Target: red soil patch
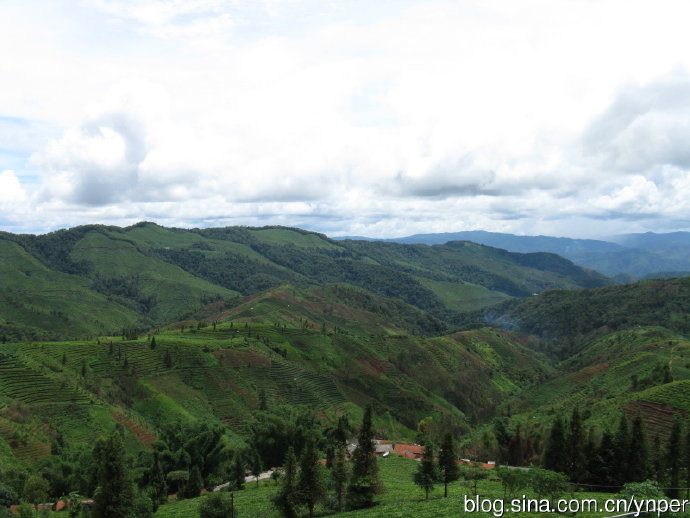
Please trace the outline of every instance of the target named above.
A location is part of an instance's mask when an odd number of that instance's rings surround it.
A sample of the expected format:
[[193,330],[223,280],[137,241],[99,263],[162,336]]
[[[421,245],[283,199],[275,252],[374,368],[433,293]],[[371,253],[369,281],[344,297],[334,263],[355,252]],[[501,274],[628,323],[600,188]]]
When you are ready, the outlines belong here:
[[687,417],[688,412],[667,405],[663,405],[644,401],[637,401],[627,405],[622,409],[629,420],[633,419],[639,414],[644,422],[645,430],[647,436],[650,440],[657,436],[664,442],[670,434],[675,414],[680,414],[683,418]]
[[586,381],[596,376],[602,375],[608,370],[610,366],[608,362],[600,364],[594,365],[587,367],[569,377],[572,382],[579,383]]
[[219,387],[222,389],[229,389],[234,392],[246,399],[250,398],[250,393],[239,386],[235,382],[232,376],[228,373],[223,373],[219,380],[216,376],[212,376],[212,381]]
[[370,377],[378,379],[385,373],[388,364],[381,360],[374,358],[366,360],[358,360],[357,363],[363,368],[364,374]]
[[230,350],[218,350],[213,352],[213,354],[219,361],[222,366],[237,367],[270,367],[271,363],[271,358],[264,355],[242,351]]
[[123,414],[116,412],[112,412],[111,415],[117,422],[134,434],[138,441],[148,448],[152,448],[152,444],[158,439],[154,435],[146,430],[137,423]]

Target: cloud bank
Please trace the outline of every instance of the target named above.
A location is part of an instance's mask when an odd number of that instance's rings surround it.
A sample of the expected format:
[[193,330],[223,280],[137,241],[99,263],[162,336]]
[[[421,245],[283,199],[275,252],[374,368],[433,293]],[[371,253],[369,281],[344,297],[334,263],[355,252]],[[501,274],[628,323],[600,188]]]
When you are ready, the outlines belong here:
[[[690,38],[681,21],[686,8],[682,2],[668,2],[651,12],[645,2],[476,2],[402,2],[373,7],[369,3],[287,0],[262,2],[95,0],[68,14],[101,29],[101,44],[91,52],[83,50],[95,35],[87,30],[74,34],[67,15],[56,13],[55,27],[40,37],[41,26],[15,37],[26,59],[35,58],[34,79],[41,80],[60,64],[61,84],[40,89],[13,75],[0,112],[15,121],[42,120],[40,139],[19,128],[11,148],[25,158],[23,165],[14,160],[0,178],[3,193],[4,227],[40,231],[87,222],[126,224],[145,219],[173,225],[286,224],[337,234],[390,235],[471,229],[582,236],[634,230],[672,230],[689,227],[690,152],[685,144],[690,136],[690,64],[682,51]],[[32,19],[43,1],[12,12],[16,22]]]

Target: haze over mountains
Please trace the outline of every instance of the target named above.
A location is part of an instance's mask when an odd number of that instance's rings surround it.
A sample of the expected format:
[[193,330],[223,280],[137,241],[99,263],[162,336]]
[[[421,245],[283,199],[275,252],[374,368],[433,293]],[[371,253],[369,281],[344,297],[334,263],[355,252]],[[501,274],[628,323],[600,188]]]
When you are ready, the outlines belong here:
[[[443,244],[448,242],[465,240],[521,253],[546,252],[558,254],[580,265],[600,272],[609,276],[628,276],[637,278],[681,276],[690,272],[690,232],[676,232],[661,234],[649,232],[611,236],[605,240],[542,236],[528,236],[480,231],[460,231],[462,232],[419,234],[397,238],[379,239],[385,241],[412,244]],[[365,237],[353,237],[350,239],[377,240]]]

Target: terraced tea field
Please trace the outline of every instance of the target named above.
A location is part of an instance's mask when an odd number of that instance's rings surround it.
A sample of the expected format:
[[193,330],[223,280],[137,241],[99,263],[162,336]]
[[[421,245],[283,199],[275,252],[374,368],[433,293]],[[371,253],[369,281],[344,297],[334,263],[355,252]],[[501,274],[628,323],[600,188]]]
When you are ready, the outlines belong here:
[[27,404],[45,404],[52,403],[87,404],[91,401],[87,395],[80,391],[64,377],[53,376],[43,371],[35,370],[29,367],[14,354],[1,354],[0,359],[0,393]]

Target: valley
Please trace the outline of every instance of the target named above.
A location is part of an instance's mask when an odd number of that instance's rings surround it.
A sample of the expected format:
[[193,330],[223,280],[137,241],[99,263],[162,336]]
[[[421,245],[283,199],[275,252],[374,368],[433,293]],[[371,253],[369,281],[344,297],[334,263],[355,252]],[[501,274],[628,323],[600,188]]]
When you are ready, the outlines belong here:
[[[311,439],[321,458],[333,460],[335,436],[354,440],[368,411],[372,413],[375,437],[391,441],[440,445],[447,432],[455,438],[461,458],[541,468],[558,418],[573,427],[582,418],[580,447],[604,448],[605,431],[624,417],[630,423],[640,418],[648,442],[650,467],[671,438],[690,411],[690,342],[687,338],[690,278],[674,278],[621,284],[551,253],[516,253],[465,241],[427,245],[338,240],[304,230],[280,227],[236,227],[184,230],[143,223],[124,228],[90,225],[39,236],[0,234],[0,490],[18,502],[30,477],[39,475],[49,482],[47,497],[56,499],[73,491],[92,497],[100,474],[94,444],[105,445],[103,437],[119,436],[133,484],[159,508],[156,516],[172,516],[187,504],[167,504],[166,495],[152,497],[157,462],[168,491],[196,502],[190,479],[199,477],[203,488],[226,482],[239,465],[270,468],[282,465],[290,445],[299,454]],[[603,474],[578,475],[564,467],[572,483],[603,483]],[[671,467],[660,463],[654,476],[666,488]]]

